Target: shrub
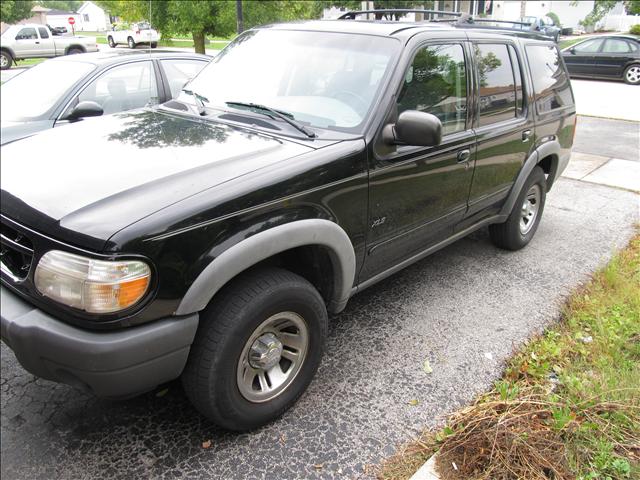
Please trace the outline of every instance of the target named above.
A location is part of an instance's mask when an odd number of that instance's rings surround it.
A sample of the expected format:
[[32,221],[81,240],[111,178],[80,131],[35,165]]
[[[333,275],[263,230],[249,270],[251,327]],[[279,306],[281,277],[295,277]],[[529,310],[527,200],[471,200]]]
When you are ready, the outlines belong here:
[[640,24],[636,24],[631,27],[629,31],[630,34],[639,35],[640,35]]
[[548,14],[547,12],[547,16],[553,20],[555,25],[559,27],[561,27],[561,23],[559,18],[557,14],[553,12],[549,12]]

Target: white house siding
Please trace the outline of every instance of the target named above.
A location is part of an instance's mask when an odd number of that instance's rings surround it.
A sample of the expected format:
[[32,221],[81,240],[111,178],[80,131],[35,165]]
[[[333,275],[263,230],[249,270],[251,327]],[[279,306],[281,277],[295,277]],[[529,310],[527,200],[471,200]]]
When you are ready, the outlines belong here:
[[68,18],[73,17],[75,20],[74,28],[77,29],[79,22],[79,15],[76,13],[69,13],[62,15],[53,15],[47,14],[46,18],[47,24],[53,27],[66,27],[69,32],[72,30],[72,26],[68,22]]
[[75,26],[77,31],[105,31],[109,29],[109,18],[105,11],[91,1],[86,1],[78,10],[78,14],[80,18],[79,24]]

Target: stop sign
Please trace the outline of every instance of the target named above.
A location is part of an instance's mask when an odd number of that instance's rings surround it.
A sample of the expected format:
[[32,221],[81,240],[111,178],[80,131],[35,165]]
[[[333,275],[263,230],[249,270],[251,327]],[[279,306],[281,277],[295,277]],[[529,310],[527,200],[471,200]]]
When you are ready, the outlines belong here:
[[75,20],[74,17],[69,17],[68,20],[68,22],[70,25],[74,25],[75,24]]

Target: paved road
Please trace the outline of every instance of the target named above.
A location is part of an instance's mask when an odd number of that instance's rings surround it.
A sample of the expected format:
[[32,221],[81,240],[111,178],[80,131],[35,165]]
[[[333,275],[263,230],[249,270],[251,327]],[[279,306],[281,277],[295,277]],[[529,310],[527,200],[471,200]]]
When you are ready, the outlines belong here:
[[580,115],[578,119],[578,126],[572,151],[583,153],[640,162],[640,122],[591,117]]
[[583,115],[640,122],[640,111],[637,107],[640,103],[640,88],[636,85],[629,85],[620,81],[572,79],[571,82],[575,98],[577,113]]
[[[114,403],[95,399],[65,386],[38,380],[23,371],[7,347],[2,346],[1,389],[1,474],[3,479],[211,478],[222,479],[269,478],[352,478],[362,476],[367,464],[375,464],[426,425],[433,426],[442,415],[464,404],[489,386],[500,374],[502,362],[519,343],[558,318],[560,304],[569,292],[629,239],[634,223],[639,221],[639,196],[629,192],[562,178],[549,196],[544,218],[533,243],[516,253],[497,250],[490,243],[484,229],[354,297],[343,314],[332,320],[326,356],[309,392],[281,420],[254,433],[238,435],[222,432],[208,424],[189,406],[178,384],[172,384],[165,396],[150,394],[125,402]],[[428,357],[434,373],[426,374],[421,366]],[[210,449],[201,448],[204,440],[212,440]],[[416,407],[408,404],[413,398],[420,402]]]

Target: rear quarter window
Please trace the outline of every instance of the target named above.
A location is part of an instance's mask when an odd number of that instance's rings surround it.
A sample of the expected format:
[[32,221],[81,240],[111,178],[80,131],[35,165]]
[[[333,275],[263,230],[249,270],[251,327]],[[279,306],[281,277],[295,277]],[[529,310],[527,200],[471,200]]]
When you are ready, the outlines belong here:
[[527,45],[526,50],[533,81],[536,109],[539,114],[547,113],[553,110],[570,106],[574,103],[569,81],[560,53],[555,45]]

